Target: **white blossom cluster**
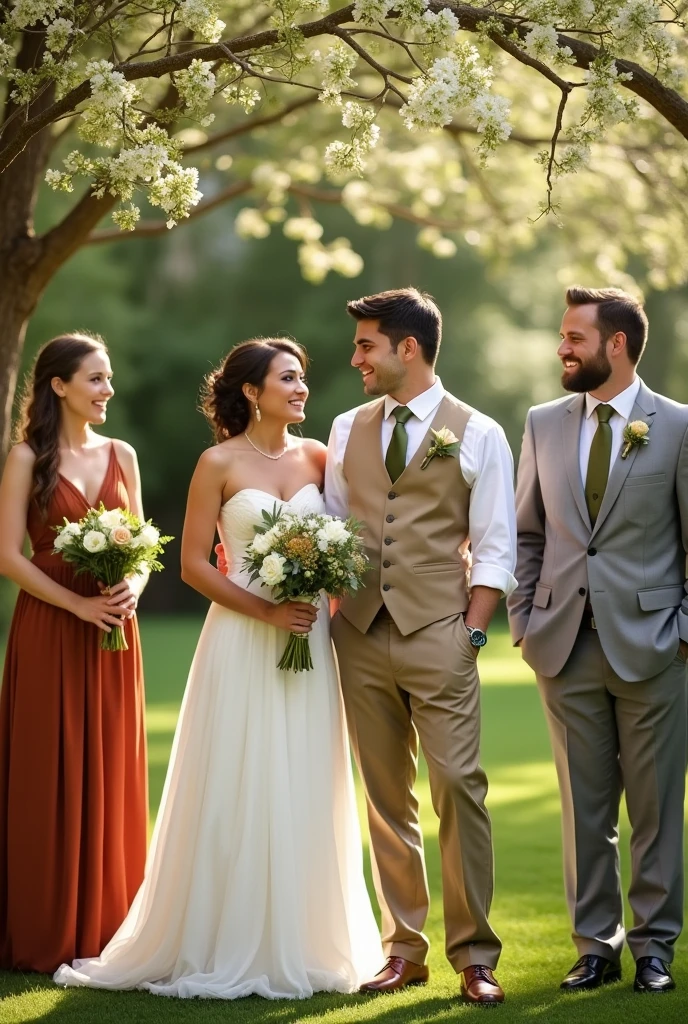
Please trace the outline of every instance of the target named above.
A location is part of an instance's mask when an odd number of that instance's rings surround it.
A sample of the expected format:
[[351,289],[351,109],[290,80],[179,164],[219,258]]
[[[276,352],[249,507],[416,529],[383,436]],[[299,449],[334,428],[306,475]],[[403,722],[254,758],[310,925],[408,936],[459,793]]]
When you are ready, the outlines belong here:
[[543,62],[551,62],[556,65],[564,64],[570,62],[572,55],[571,47],[560,47],[558,41],[558,33],[553,24],[536,24],[527,34],[524,41],[524,47],[531,56]]
[[261,101],[261,94],[256,90],[244,85],[234,85],[223,89],[222,95],[227,104],[240,106],[248,114]]
[[198,59],[193,59],[189,67],[178,72],[175,76],[175,84],[186,111],[189,115],[198,115],[204,112],[215,94],[216,84],[216,78],[210,62],[204,62]]
[[132,124],[137,124],[143,117],[133,106],[138,97],[138,91],[135,84],[127,81],[122,73],[114,70],[113,66],[108,60],[91,61],[86,68],[86,76],[90,79],[91,91],[91,100],[82,114],[79,133],[86,141],[105,146],[114,145],[120,138],[125,120]]
[[352,278],[358,276],[361,272],[364,265],[361,256],[352,250],[350,243],[347,238],[338,238],[326,246],[318,242],[305,243],[298,248],[298,259],[301,271],[305,279],[314,284],[320,284],[331,270],[343,277]]
[[587,101],[583,122],[593,122],[600,131],[624,121],[633,119],[638,111],[636,101],[622,96],[618,85],[633,76],[629,73],[619,74],[615,62],[606,55],[595,59],[587,73]]
[[269,235],[271,230],[270,225],[264,218],[259,210],[249,207],[245,207],[240,210],[235,219],[234,227],[237,235],[242,238],[247,239],[261,239],[265,238]]
[[178,221],[188,217],[192,207],[198,204],[203,195],[197,190],[198,180],[198,170],[192,166],[186,168],[175,162],[171,162],[166,165],[165,173],[152,182],[149,189],[148,197],[151,205],[159,207],[167,214],[167,227],[172,229]]
[[45,24],[56,18],[59,11],[68,5],[68,0],[13,0],[10,17],[11,23],[16,29],[23,29],[41,22]]
[[353,17],[355,21],[371,25],[375,24],[376,22],[384,20],[395,5],[395,0],[355,0],[353,10]]
[[328,50],[323,59],[323,77],[322,84],[323,88],[322,99],[332,102],[340,102],[340,95],[343,90],[353,88],[355,83],[351,77],[351,73],[357,64],[357,54],[343,43],[338,42]]
[[317,241],[322,237],[323,231],[323,226],[312,217],[307,217],[293,217],[286,220],[283,226],[283,231],[285,236],[292,240],[304,242],[313,242]]
[[178,18],[181,24],[193,32],[200,40],[210,43],[215,43],[219,41],[226,26],[218,17],[219,9],[216,0],[182,0],[178,13]]
[[58,18],[49,24],[46,30],[46,45],[48,49],[54,53],[59,53],[65,49],[73,33],[74,27],[72,20],[64,18]]
[[[494,101],[488,103],[486,99],[491,83],[491,69],[483,65],[476,47],[462,42],[448,55],[434,60],[426,78],[417,80],[408,92],[408,98],[400,113],[406,127],[412,131],[430,128],[440,128],[448,124],[462,106],[472,105],[479,120],[491,140],[508,137],[510,129],[507,119],[508,104],[493,97]],[[493,147],[490,140],[489,148]]]
[[436,13],[427,10],[422,16],[421,23],[423,38],[436,46],[451,46],[459,29],[459,21],[451,10],[446,8]]
[[429,0],[397,0],[393,7],[399,16],[399,23],[405,28],[418,24],[428,6]]
[[1,38],[0,39],[0,74],[4,74],[7,69],[11,67],[14,59],[14,49],[12,45]]

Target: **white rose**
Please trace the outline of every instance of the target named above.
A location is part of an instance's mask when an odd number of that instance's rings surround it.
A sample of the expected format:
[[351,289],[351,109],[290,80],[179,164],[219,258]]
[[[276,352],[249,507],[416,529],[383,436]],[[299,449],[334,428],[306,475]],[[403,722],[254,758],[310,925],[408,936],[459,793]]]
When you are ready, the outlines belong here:
[[62,532],[67,535],[73,537],[79,536],[81,532],[81,527],[78,523],[74,522],[70,522],[65,525]]
[[259,555],[264,555],[268,553],[272,547],[273,539],[269,535],[271,531],[268,531],[264,533],[256,535],[250,546],[251,551]]
[[83,539],[83,544],[86,550],[93,554],[104,550],[107,544],[107,538],[101,531],[90,530],[85,535]]
[[111,530],[123,525],[124,518],[119,510],[110,510],[102,513],[98,518],[98,522],[104,529]]
[[336,545],[345,543],[351,536],[343,521],[338,519],[333,519],[327,523],[317,532],[318,546],[321,551],[326,551],[330,543]]
[[274,552],[266,556],[259,571],[259,575],[265,584],[272,587],[278,584],[284,580],[286,575],[283,569],[286,559],[277,552]]
[[146,524],[136,538],[136,547],[140,547],[153,548],[158,543],[160,534],[156,528],[150,524]]

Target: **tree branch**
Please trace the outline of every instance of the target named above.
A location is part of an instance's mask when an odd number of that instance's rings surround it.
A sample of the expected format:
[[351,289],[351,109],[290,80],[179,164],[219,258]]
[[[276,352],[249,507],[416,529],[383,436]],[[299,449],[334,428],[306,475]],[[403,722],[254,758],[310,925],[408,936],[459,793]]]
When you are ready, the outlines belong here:
[[217,145],[237,137],[251,132],[255,129],[265,127],[278,122],[287,115],[317,102],[318,96],[309,95],[283,107],[279,110],[263,117],[256,117],[242,122],[225,131],[211,136],[203,142],[184,148],[185,155],[213,148]]
[[[277,30],[266,30],[249,36],[239,37],[227,43],[212,44],[180,53],[171,54],[157,60],[120,64],[116,68],[128,82],[149,78],[160,78],[168,74],[187,68],[195,58],[205,61],[227,61],[229,49],[233,55],[259,49],[280,42]],[[20,130],[0,150],[0,173],[15,159],[30,139],[58,118],[72,111],[90,96],[90,83],[85,81],[46,109],[27,119]],[[304,24],[298,28],[305,38],[311,38],[332,33],[341,23],[351,19],[354,6],[350,5],[316,21]],[[29,109],[29,116],[33,107],[33,103]]]
[[[89,245],[107,243],[114,241],[124,241],[139,237],[154,237],[168,232],[165,219],[146,221],[140,222],[133,231],[123,231],[117,228],[108,228],[91,232],[85,242]],[[249,191],[253,184],[249,181],[241,181],[227,187],[211,198],[193,208],[188,217],[181,223],[186,223]]]

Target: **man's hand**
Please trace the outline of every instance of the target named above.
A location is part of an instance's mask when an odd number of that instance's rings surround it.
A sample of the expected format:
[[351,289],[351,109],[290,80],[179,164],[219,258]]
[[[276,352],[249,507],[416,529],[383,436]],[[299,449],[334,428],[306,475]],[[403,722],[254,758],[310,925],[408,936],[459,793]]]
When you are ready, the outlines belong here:
[[678,654],[682,658],[684,662],[688,662],[688,644],[686,641],[680,640]]

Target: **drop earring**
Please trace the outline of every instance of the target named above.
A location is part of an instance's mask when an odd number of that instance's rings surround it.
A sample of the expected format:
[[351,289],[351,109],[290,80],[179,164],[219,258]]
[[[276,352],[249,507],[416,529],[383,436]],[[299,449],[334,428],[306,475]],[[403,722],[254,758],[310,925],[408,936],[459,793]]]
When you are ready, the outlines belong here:
[[257,422],[260,422],[262,418],[260,409],[258,404],[256,401],[255,406],[255,414]]

